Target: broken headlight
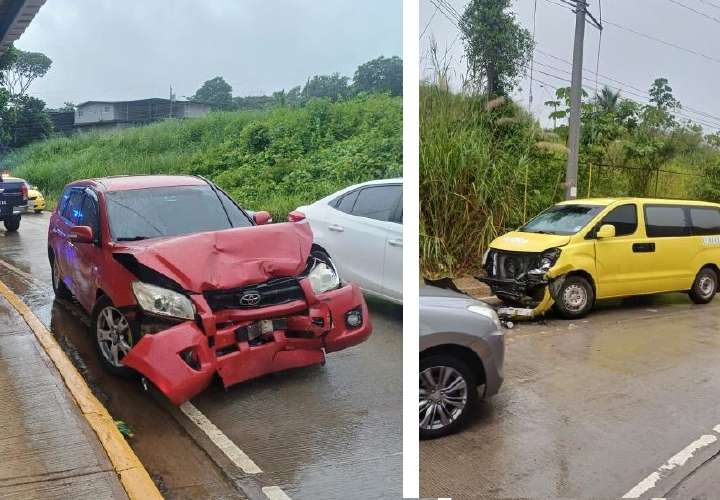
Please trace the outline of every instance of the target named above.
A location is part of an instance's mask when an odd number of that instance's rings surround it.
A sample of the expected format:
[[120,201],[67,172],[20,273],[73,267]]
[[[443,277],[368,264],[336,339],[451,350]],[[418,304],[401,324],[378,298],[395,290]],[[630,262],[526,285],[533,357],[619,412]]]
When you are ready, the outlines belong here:
[[163,316],[192,320],[195,316],[195,307],[188,297],[175,291],[138,281],[132,282],[132,288],[137,301],[141,308],[146,312]]
[[529,273],[534,274],[543,274],[548,271],[557,261],[561,253],[560,248],[552,248],[547,250],[541,254],[539,262],[539,266],[535,269],[530,270]]
[[313,266],[307,275],[314,293],[320,293],[340,287],[340,279],[335,267],[331,260],[328,257],[327,260],[322,260],[316,259]]

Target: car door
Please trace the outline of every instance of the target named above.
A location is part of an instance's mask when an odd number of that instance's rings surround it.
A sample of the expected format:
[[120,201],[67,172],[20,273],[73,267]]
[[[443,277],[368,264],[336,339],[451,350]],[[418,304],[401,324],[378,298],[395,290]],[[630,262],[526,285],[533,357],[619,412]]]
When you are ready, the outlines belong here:
[[595,233],[602,225],[609,224],[615,227],[615,238],[595,239],[595,249],[597,294],[599,298],[622,296],[643,293],[647,285],[647,273],[649,262],[648,253],[643,251],[645,233],[638,223],[639,219],[637,204],[629,203],[614,208],[604,216],[589,237],[594,237]]
[[648,255],[646,271],[648,278],[649,292],[684,290],[690,287],[694,278],[694,272],[689,269],[688,263],[694,257],[696,249],[691,240],[691,226],[688,207],[674,204],[646,203],[643,208],[643,213],[645,225],[646,239],[642,241],[644,250]]
[[91,243],[80,243],[69,240],[69,246],[76,262],[73,272],[73,279],[75,283],[75,295],[78,300],[87,310],[91,310],[95,303],[98,271],[98,265],[101,260],[99,214],[97,195],[89,188],[85,190],[81,211],[72,219],[73,224],[79,226],[88,226],[92,228],[95,241]]
[[389,226],[398,224],[390,221],[395,210],[401,186],[400,184],[376,184],[359,188],[352,196],[338,204],[332,218],[328,220],[326,239],[330,248],[328,250],[339,265],[343,279],[358,283],[364,290],[384,296],[383,279],[385,267],[385,252],[387,244]]
[[74,268],[77,264],[77,258],[73,247],[70,245],[69,236],[70,229],[73,225],[73,220],[81,210],[84,196],[83,189],[74,187],[69,190],[66,200],[64,195],[59,208],[59,216],[53,228],[56,243],[55,254],[55,263],[58,267],[61,276],[63,281],[70,291],[74,294],[76,293],[76,286],[74,276]]
[[394,300],[402,301],[403,258],[403,228],[402,224],[403,220],[402,186],[401,186],[394,213],[387,227],[387,236],[385,252],[385,258],[383,278],[383,293],[388,297]]

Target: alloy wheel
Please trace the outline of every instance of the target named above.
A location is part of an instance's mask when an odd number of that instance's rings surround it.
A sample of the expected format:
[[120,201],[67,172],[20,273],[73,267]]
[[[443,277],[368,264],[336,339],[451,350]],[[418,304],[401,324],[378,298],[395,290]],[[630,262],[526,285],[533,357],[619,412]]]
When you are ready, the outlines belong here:
[[449,366],[431,366],[420,372],[419,417],[421,428],[427,430],[440,429],[446,427],[459,418],[468,402],[468,388],[466,380],[458,370]]
[[129,323],[123,314],[116,308],[112,306],[107,306],[98,313],[96,328],[98,345],[101,353],[105,360],[113,366],[119,368],[123,367],[121,361],[133,346],[133,341],[132,334]]

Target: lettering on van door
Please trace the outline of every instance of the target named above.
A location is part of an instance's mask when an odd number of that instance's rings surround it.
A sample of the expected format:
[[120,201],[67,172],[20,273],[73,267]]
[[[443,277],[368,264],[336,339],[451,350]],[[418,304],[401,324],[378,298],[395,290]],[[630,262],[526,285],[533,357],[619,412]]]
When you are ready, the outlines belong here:
[[720,245],[720,236],[704,236],[703,241],[704,245]]

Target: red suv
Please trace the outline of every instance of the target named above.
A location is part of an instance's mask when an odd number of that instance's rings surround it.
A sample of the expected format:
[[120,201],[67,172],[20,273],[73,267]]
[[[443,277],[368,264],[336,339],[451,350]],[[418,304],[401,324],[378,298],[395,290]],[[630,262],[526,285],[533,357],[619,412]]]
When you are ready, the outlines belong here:
[[59,299],[73,296],[92,316],[91,328],[102,363],[112,373],[129,376],[138,372],[157,386],[174,404],[180,404],[205,389],[216,372],[226,387],[268,373],[325,362],[325,354],[365,342],[372,330],[366,304],[357,285],[341,282],[330,256],[315,244],[307,221],[271,225],[268,212],[247,213],[213,183],[194,176],[123,176],[73,182],[67,186],[49,223],[48,248],[54,292]]

